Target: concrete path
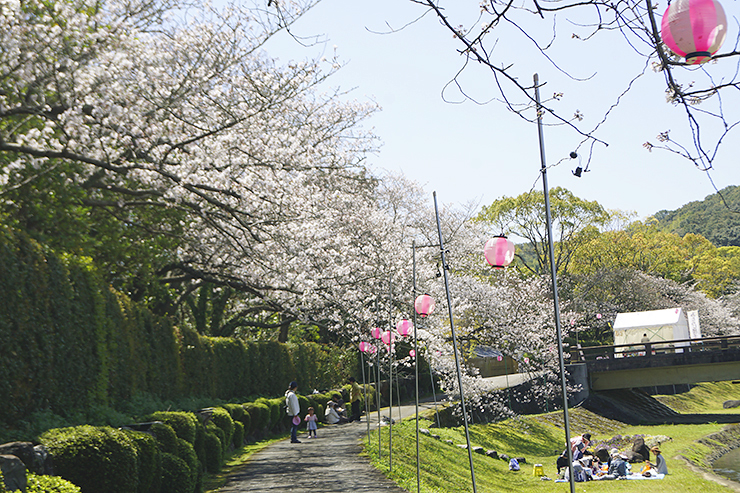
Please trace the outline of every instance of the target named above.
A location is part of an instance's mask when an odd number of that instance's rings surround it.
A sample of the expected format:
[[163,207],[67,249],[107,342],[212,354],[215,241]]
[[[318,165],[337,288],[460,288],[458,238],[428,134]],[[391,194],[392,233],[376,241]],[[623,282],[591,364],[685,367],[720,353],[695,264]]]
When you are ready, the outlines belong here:
[[[368,493],[377,492],[402,493],[406,492],[374,468],[366,457],[361,457],[361,438],[367,433],[367,423],[364,415],[362,421],[342,425],[324,426],[317,431],[317,438],[307,439],[305,433],[298,434],[302,443],[293,444],[287,439],[274,444],[253,455],[244,467],[230,476],[226,484],[218,493],[237,493],[316,492],[343,493],[359,491]],[[414,417],[415,405],[400,407],[401,417]],[[371,430],[377,428],[377,411],[370,415]],[[391,413],[395,423],[399,417],[399,406],[394,406]],[[420,411],[434,407],[434,402],[420,404]],[[381,416],[389,416],[388,408],[382,408]]]

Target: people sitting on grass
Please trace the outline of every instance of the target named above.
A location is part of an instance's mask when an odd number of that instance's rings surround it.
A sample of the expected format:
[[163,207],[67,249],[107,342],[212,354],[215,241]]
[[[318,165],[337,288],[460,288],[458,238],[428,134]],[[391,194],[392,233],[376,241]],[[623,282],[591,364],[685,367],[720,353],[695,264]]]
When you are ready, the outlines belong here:
[[326,406],[325,413],[325,420],[329,425],[336,424],[343,424],[348,422],[348,418],[341,416],[337,410],[337,404],[333,401],[329,401]]
[[661,452],[658,446],[655,446],[649,450],[655,455],[655,464],[648,462],[649,465],[657,471],[658,474],[668,474],[665,458],[661,454]]
[[332,401],[335,407],[335,410],[339,415],[341,417],[347,418],[346,411],[342,397],[339,393],[334,393],[332,396]]

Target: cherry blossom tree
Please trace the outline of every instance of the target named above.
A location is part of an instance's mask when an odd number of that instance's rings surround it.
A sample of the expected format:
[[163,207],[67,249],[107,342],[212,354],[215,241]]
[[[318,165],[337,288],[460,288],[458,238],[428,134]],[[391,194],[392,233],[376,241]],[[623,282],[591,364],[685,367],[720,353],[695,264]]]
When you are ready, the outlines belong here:
[[[362,264],[364,240],[375,242],[377,264],[392,272],[398,226],[375,205],[380,203],[378,182],[362,164],[366,153],[375,150],[375,138],[360,125],[375,109],[374,105],[343,100],[340,92],[322,93],[317,87],[339,67],[333,59],[278,64],[260,49],[274,33],[289,26],[313,1],[281,2],[279,10],[231,5],[220,11],[169,1],[95,2],[76,0],[54,3],[0,1],[0,74],[0,194],[9,215],[23,198],[23,188],[31,189],[51,175],[68,192],[70,206],[103,211],[120,222],[122,229],[144,231],[154,237],[173,238],[167,255],[153,257],[160,282],[176,291],[171,303],[184,307],[186,298],[205,283],[239,293],[229,304],[231,310],[254,323],[278,313],[281,328],[295,320],[329,321],[336,325],[359,295],[347,295],[343,301],[327,291],[375,276]],[[363,222],[379,225],[370,238]]]

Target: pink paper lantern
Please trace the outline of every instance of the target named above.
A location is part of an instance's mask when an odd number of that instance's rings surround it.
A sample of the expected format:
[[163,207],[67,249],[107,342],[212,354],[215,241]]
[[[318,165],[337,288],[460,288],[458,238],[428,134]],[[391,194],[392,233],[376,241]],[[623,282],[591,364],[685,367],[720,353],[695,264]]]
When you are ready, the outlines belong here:
[[380,339],[381,337],[382,332],[380,328],[376,327],[372,329],[371,328],[371,333],[372,337],[376,339]]
[[669,5],[663,16],[661,26],[661,35],[663,42],[676,54],[685,58],[687,64],[698,64],[706,62],[719,50],[725,39],[727,32],[727,24],[725,12],[719,2],[715,0],[673,0]]
[[395,339],[395,334],[394,334],[390,331],[385,331],[384,333],[383,331],[381,338],[383,342],[387,345],[389,345],[393,343]]
[[596,316],[596,318],[600,320],[602,317],[603,316],[599,313],[597,313]]
[[367,352],[372,355],[376,353],[376,347],[372,345],[369,345],[368,349],[367,347]]
[[425,317],[434,312],[436,305],[434,300],[429,294],[424,294],[417,297],[415,301],[414,306],[416,311],[421,317]]
[[501,362],[503,359],[504,358],[500,355],[497,356],[497,361]]
[[487,241],[484,247],[484,255],[486,260],[493,268],[500,269],[505,267],[513,261],[515,252],[515,245],[504,236],[497,236]]
[[364,352],[368,352],[371,345],[368,343],[363,341],[359,343],[359,350],[364,353]]
[[409,356],[413,358],[415,358],[416,354],[415,350],[411,349],[409,352]]
[[403,319],[397,323],[396,327],[397,333],[403,337],[408,336],[413,328],[413,323],[407,319]]
[[524,358],[524,363],[527,364],[529,363],[529,358],[527,357]]

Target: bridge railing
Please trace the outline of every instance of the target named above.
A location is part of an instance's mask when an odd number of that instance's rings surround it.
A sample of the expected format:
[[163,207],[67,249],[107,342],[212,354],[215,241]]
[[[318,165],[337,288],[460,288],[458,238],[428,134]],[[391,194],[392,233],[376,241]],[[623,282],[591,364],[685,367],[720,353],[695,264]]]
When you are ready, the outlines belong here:
[[574,363],[599,359],[607,359],[627,357],[648,357],[658,354],[666,354],[678,352],[719,351],[735,348],[740,348],[740,335],[726,336],[708,337],[696,339],[681,339],[656,342],[598,346],[576,347],[570,346],[570,362]]

